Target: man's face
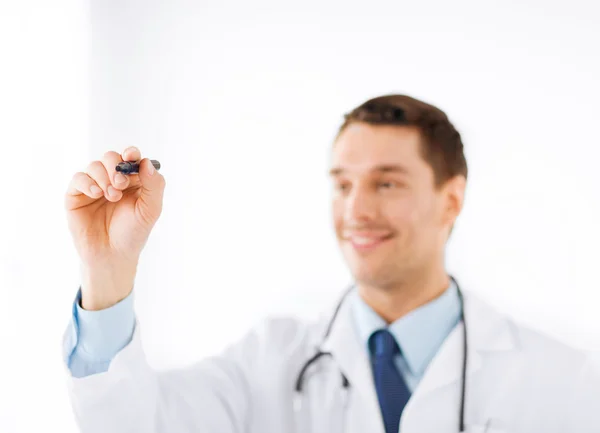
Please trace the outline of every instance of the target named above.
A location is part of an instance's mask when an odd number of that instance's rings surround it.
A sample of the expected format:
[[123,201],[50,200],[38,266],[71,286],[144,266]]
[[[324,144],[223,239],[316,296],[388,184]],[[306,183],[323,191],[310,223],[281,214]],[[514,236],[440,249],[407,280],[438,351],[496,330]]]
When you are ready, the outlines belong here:
[[357,122],[348,126],[334,144],[331,171],[334,188],[333,201],[333,212],[336,234],[344,257],[357,281],[370,286],[384,288],[391,287],[414,272],[426,271],[428,267],[435,266],[442,255],[449,228],[454,221],[460,206],[455,193],[460,192],[461,188],[434,189],[434,172],[422,157],[420,151],[420,134],[416,128],[382,125],[373,125]]

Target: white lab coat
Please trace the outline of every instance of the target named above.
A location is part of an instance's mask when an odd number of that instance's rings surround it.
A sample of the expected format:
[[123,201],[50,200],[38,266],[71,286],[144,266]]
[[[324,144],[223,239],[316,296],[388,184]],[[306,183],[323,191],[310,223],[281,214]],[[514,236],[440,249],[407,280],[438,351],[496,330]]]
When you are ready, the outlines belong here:
[[[323,348],[334,355],[323,358],[307,373],[302,413],[294,415],[293,404],[294,383],[300,368],[315,351],[330,315],[315,323],[306,323],[293,319],[273,319],[266,321],[219,356],[204,360],[186,369],[164,372],[153,371],[146,362],[140,339],[141,325],[137,323],[132,342],[116,356],[107,372],[82,378],[74,378],[67,372],[69,393],[78,424],[83,433],[279,433],[290,432],[313,433],[384,433],[383,426],[366,350],[358,340],[351,322],[349,303],[345,302]],[[471,293],[464,292],[469,348],[466,401],[466,431],[474,433],[600,433],[600,375],[598,369],[583,354],[512,322]],[[461,323],[451,333],[431,363],[405,409],[401,420],[400,433],[438,433],[458,431],[463,340]],[[352,383],[345,408],[342,396],[340,368]],[[199,333],[198,344],[203,340]]]

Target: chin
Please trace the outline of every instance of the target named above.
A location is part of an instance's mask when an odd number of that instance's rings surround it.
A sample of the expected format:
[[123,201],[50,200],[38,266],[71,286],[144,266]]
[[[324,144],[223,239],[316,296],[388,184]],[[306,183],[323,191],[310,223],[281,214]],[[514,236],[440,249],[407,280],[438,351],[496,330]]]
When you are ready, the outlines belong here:
[[393,285],[398,281],[402,280],[401,274],[403,274],[402,267],[390,261],[389,258],[380,258],[377,260],[368,260],[358,257],[349,257],[348,262],[350,270],[356,282],[371,287],[385,288]]
[[360,265],[352,267],[352,272],[353,276],[357,283],[363,284],[368,286],[377,287],[385,284],[390,278],[390,272],[385,270],[380,267],[366,266]]

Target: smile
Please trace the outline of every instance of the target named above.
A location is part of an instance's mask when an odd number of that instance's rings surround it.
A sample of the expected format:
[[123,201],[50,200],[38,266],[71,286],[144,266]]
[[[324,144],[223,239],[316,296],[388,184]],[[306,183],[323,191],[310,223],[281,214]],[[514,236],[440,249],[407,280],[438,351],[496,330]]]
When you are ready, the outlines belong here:
[[381,235],[377,236],[357,235],[346,236],[346,240],[351,243],[354,249],[361,252],[366,252],[371,251],[380,246],[389,240],[394,236],[390,234],[382,236]]

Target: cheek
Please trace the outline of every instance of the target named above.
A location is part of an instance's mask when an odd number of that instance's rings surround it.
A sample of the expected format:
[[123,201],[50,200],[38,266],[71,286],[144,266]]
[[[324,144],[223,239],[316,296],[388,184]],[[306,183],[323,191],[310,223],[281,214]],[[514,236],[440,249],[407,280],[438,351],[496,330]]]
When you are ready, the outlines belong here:
[[417,224],[420,221],[421,217],[416,201],[410,197],[403,197],[402,199],[389,202],[384,211],[384,216],[391,226],[395,227],[400,232],[404,231]]
[[343,212],[344,208],[343,207],[343,203],[339,200],[335,199],[332,203],[331,208],[331,212],[333,220],[334,225],[337,231],[339,229],[343,222],[343,218],[344,214]]

